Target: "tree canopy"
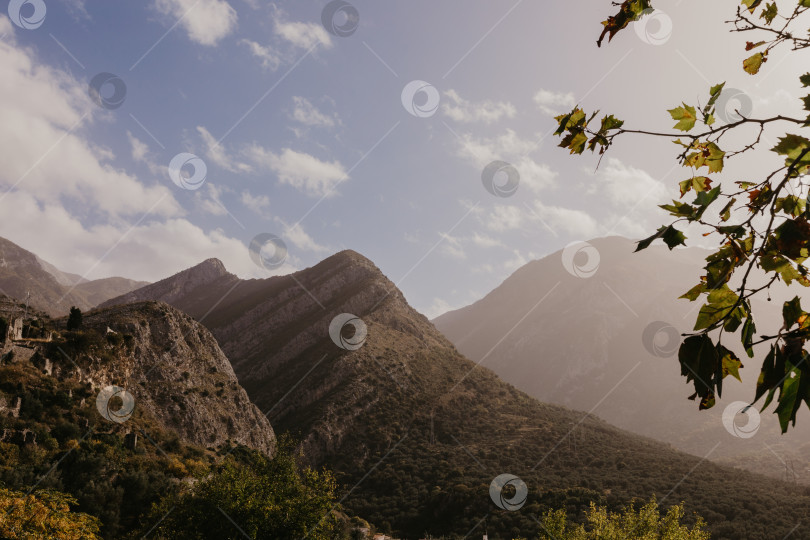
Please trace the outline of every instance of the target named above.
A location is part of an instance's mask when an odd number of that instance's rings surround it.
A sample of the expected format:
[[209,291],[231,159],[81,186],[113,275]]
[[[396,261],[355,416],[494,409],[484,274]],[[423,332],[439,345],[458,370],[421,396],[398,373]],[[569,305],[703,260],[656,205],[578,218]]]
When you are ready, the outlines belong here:
[[[698,283],[680,298],[702,302],[693,330],[682,342],[679,353],[682,375],[695,386],[691,399],[698,399],[700,409],[712,408],[722,393],[724,379],[730,375],[738,379],[742,363],[737,355],[721,343],[726,334],[736,334],[749,358],[754,358],[754,345],[767,342],[771,347],[762,362],[753,403],[765,396],[763,410],[774,402],[783,433],[795,420],[802,401],[810,405],[810,367],[804,345],[810,337],[810,319],[797,296],[783,305],[783,326],[776,335],[758,335],[751,299],[779,282],[810,287],[810,277],[805,263],[810,253],[810,209],[807,198],[810,167],[810,116],[782,114],[764,118],[751,117],[737,110],[733,121],[721,121],[716,108],[726,83],[720,81],[708,89],[702,104],[684,101],[667,111],[675,123],[670,133],[629,127],[613,114],[599,117],[599,111],[588,113],[578,106],[568,113],[557,117],[560,146],[575,154],[583,154],[586,149],[604,155],[619,137],[632,134],[674,142],[678,147],[676,161],[688,171],[679,183],[677,199],[662,206],[673,218],[637,245],[638,252],[660,239],[671,249],[687,243],[685,228],[696,229],[714,245]],[[809,0],[793,0],[783,3],[743,0],[729,24],[731,32],[739,32],[751,37],[740,52],[740,68],[753,77],[760,73],[774,50],[781,47],[795,53],[810,46]],[[614,4],[619,10],[605,20],[596,45],[601,45],[629,26],[654,12],[653,0],[628,0]],[[769,150],[779,156],[781,165],[759,178],[733,178],[723,172],[727,164],[746,153],[758,155]],[[796,97],[810,114],[810,73],[798,76],[802,91]],[[767,149],[765,132],[778,131],[778,143]],[[733,147],[727,140],[733,131],[745,141]]]
[[633,540],[637,539],[654,540],[709,540],[710,534],[703,530],[704,522],[699,516],[692,527],[679,523],[684,515],[683,505],[671,506],[663,516],[657,503],[654,499],[637,509],[633,505],[620,512],[612,512],[591,502],[590,510],[586,513],[586,524],[569,523],[565,510],[549,511],[542,521],[538,537],[542,540]]

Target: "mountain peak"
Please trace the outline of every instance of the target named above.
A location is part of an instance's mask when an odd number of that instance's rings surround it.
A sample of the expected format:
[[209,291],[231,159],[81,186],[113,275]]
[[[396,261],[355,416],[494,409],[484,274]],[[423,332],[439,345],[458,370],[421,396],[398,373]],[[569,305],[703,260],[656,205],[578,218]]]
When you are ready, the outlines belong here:
[[210,258],[205,260],[197,265],[186,270],[189,274],[193,274],[209,276],[221,277],[229,274],[225,266],[219,258]]

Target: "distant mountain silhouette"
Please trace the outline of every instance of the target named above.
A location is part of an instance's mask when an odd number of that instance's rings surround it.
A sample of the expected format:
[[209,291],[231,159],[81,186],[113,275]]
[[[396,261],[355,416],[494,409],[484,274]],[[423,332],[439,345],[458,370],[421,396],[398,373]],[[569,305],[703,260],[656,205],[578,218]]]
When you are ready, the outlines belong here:
[[[775,414],[762,413],[760,432],[750,439],[731,437],[720,420],[725,406],[736,400],[751,401],[765,346],[756,347],[756,359],[748,359],[739,343],[739,335],[725,335],[723,343],[737,352],[746,367],[740,371],[743,383],[727,378],[722,397],[711,411],[698,411],[696,403],[685,398],[694,391],[681,376],[677,358],[678,334],[691,331],[701,304],[677,298],[697,283],[709,251],[693,248],[671,251],[659,245],[634,254],[635,243],[625,238],[613,237],[590,241],[599,263],[592,276],[581,278],[565,269],[577,263],[590,273],[586,247],[571,248],[564,258],[563,250],[524,265],[477,303],[439,316],[433,322],[465,356],[495,371],[501,378],[540,400],[588,411],[622,428],[665,441],[696,455],[705,455],[719,442],[710,458],[783,478],[787,455],[799,460],[796,469],[800,480],[810,483],[810,461],[799,448],[810,442],[810,416],[804,410],[795,429],[782,436]],[[781,324],[781,302],[754,301],[757,327],[761,333],[775,332]],[[777,289],[774,296],[783,297],[787,292]],[[792,294],[803,294],[804,288],[796,287]],[[578,259],[569,256],[579,251]]]
[[51,264],[44,261],[37,256],[4,238],[0,237],[0,293],[24,302],[28,300],[30,305],[53,316],[66,315],[72,305],[86,310],[108,299],[145,285],[146,283],[118,277],[87,281],[80,276],[63,272]]

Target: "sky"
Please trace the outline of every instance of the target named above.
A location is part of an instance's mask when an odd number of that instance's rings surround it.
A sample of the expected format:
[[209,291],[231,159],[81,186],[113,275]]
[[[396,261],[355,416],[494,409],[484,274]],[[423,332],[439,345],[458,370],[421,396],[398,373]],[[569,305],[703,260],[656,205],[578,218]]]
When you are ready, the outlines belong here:
[[[727,80],[722,106],[729,116],[739,107],[757,116],[802,107],[796,96],[802,56],[776,52],[755,79],[740,70],[746,36],[727,32],[737,1],[660,1],[656,13],[618,35],[610,45],[596,48],[601,22],[614,8],[605,0],[428,1],[264,2],[257,0],[13,0],[0,17],[0,234],[62,269],[92,279],[116,275],[153,282],[214,256],[241,278],[266,277],[305,268],[342,249],[354,249],[374,261],[417,309],[431,317],[480,299],[522,265],[579,241],[607,235],[645,238],[668,219],[655,205],[669,202],[688,173],[675,165],[676,148],[669,143],[630,136],[620,139],[598,168],[596,156],[572,157],[556,146],[554,117],[576,105],[617,115],[630,127],[672,131],[668,110],[683,101],[705,101],[709,86]],[[726,181],[753,175],[776,162],[761,158],[727,167]],[[248,248],[256,237],[268,243],[263,253],[279,264],[257,265]],[[486,186],[487,171],[500,169],[493,182]]]

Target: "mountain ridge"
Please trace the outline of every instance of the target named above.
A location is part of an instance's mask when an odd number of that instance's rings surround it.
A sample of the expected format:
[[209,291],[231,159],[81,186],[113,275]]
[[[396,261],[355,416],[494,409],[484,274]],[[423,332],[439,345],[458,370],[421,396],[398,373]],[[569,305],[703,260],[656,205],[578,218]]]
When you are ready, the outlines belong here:
[[[687,500],[687,511],[701,510],[718,538],[769,538],[772,531],[788,531],[795,526],[795,515],[754,519],[721,511],[727,499],[743,505],[742,495],[759,506],[782,492],[801,507],[810,501],[802,491],[744,472],[722,467],[677,451],[662,443],[623,431],[594,416],[538,401],[497,378],[491,370],[462,356],[425,316],[413,309],[392,282],[367,258],[348,250],[291,275],[245,280],[224,274],[185,290],[175,276],[105,305],[163,290],[175,295],[171,303],[194,317],[211,330],[232,363],[241,384],[279,432],[289,431],[300,438],[305,455],[313,465],[331,467],[351,490],[343,503],[350,511],[406,535],[466,533],[487,514],[490,530],[530,530],[535,526],[526,514],[508,513],[492,515],[486,488],[494,476],[510,470],[534,488],[526,507],[539,514],[552,499],[575,508],[585,500],[599,500],[616,509],[634,497],[648,498],[651,493]],[[361,320],[366,331],[350,328],[348,334],[329,332],[333,321]],[[358,349],[345,346],[358,336],[366,338]],[[700,465],[701,475],[691,474]]]

